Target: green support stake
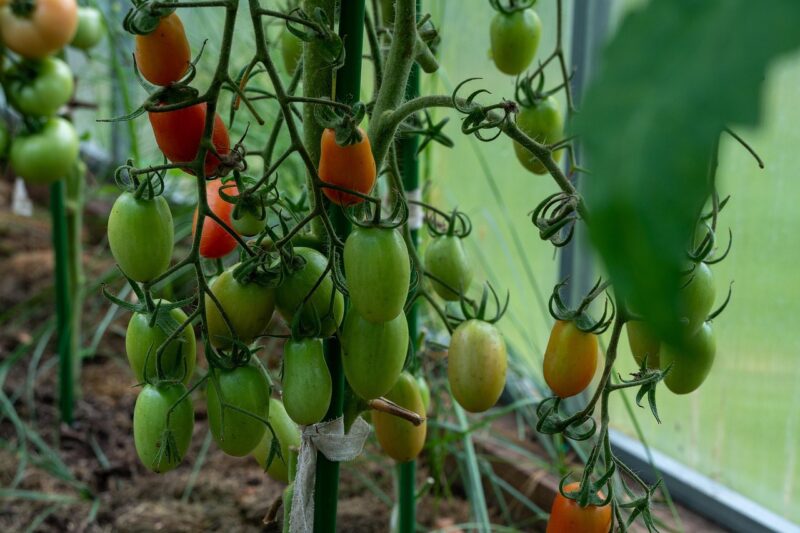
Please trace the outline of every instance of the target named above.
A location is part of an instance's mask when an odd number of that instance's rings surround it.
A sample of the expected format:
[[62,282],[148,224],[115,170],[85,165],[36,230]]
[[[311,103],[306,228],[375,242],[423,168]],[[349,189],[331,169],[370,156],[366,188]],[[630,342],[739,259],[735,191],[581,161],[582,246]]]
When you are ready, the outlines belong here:
[[55,289],[57,320],[57,331],[59,362],[59,404],[62,422],[69,424],[73,423],[74,391],[74,367],[71,332],[72,328],[71,318],[70,281],[67,226],[64,200],[65,196],[64,180],[58,180],[50,186],[50,206],[52,222],[52,235],[55,260]]
[[[344,43],[346,58],[344,66],[336,72],[335,96],[337,101],[349,104],[357,102],[360,97],[365,5],[365,0],[349,0],[341,4],[339,31]],[[332,533],[336,531],[336,521],[338,497],[339,464],[326,459],[323,455],[318,454],[315,487],[314,531],[318,533]],[[336,338],[326,341],[326,358],[333,381],[333,394],[331,404],[325,420],[335,419],[342,415],[343,410],[345,382],[341,363],[340,344]],[[350,225],[338,206],[329,205],[329,214],[335,230],[340,238],[344,239],[350,231]]]

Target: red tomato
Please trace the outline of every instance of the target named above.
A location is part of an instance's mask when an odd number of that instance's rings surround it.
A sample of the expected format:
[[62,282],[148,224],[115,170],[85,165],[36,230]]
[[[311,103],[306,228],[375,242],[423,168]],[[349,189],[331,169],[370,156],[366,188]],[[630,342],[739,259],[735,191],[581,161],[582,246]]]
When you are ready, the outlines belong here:
[[[203,226],[199,251],[202,257],[214,259],[223,257],[235,249],[238,243],[226,230],[215,221],[207,217]],[[219,191],[223,185],[220,179],[207,182],[206,187],[207,202],[211,211],[232,228],[231,215],[235,204],[228,203],[220,196]],[[227,185],[225,193],[231,197],[239,193],[235,185]],[[196,209],[193,224],[193,235],[196,228],[198,213]]]
[[543,372],[545,380],[553,392],[561,398],[567,398],[578,394],[588,387],[591,382],[596,370],[599,349],[597,335],[580,331],[572,321],[557,320],[553,327],[544,357]]
[[174,12],[162,19],[154,31],[145,35],[136,35],[135,57],[137,66],[143,77],[151,83],[161,86],[166,86],[178,81],[187,73],[191,59],[189,45],[182,22],[177,13]]
[[[197,155],[202,137],[206,116],[207,104],[203,103],[172,111],[162,112],[149,112],[148,116],[159,148],[172,163],[187,163],[193,161]],[[212,142],[217,152],[221,155],[227,155],[230,151],[230,142],[227,129],[219,114],[215,114],[215,119],[212,134]],[[210,151],[206,154],[205,165],[205,173],[207,178],[215,175],[220,162],[219,158]]]
[[[608,533],[611,526],[612,509],[610,503],[602,506],[589,505],[581,508],[577,501],[569,499],[558,493],[554,500],[546,531],[548,533]],[[578,481],[564,486],[564,492],[578,492],[580,485]],[[597,493],[600,498],[604,498],[601,492]]]
[[[365,194],[370,192],[375,182],[377,172],[368,137],[362,128],[357,128],[361,136],[361,141],[353,145],[341,146],[337,144],[334,130],[325,128],[321,140],[321,153],[319,167],[319,176],[323,182],[353,190]],[[364,201],[362,198],[333,189],[324,188],[323,192],[331,201],[339,205],[352,205]]]

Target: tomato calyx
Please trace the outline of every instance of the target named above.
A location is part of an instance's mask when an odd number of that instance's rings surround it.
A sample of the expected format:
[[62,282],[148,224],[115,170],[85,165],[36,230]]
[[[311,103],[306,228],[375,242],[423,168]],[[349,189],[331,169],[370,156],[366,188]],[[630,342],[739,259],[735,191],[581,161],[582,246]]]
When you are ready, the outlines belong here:
[[[481,299],[477,304],[463,295],[460,300],[460,306],[465,319],[460,322],[465,322],[469,320],[479,320],[491,324],[495,324],[500,320],[507,310],[510,300],[510,292],[507,291],[505,302],[502,304],[500,298],[493,286],[487,281],[482,292]],[[489,314],[489,296],[490,292],[493,298],[495,312],[491,317]]]
[[470,235],[473,227],[469,216],[456,208],[448,214],[429,204],[419,201],[410,201],[410,203],[423,207],[429,213],[425,220],[429,234],[434,237],[449,236],[453,236],[463,239]]
[[531,221],[539,230],[541,240],[549,240],[556,248],[562,247],[569,243],[574,233],[575,224],[579,217],[577,210],[580,200],[576,194],[557,192],[547,197],[530,213]]
[[318,41],[320,45],[317,49],[325,63],[329,64],[334,71],[342,67],[345,59],[344,46],[341,37],[334,31],[325,11],[319,7],[315,8],[313,16],[309,16],[302,8],[296,7],[285,15],[273,14],[273,16],[286,19],[286,29],[304,42]]
[[601,489],[608,484],[615,471],[615,467],[613,464],[603,476],[593,483],[585,473],[576,490],[566,490],[571,488],[575,488],[576,483],[568,483],[571,473],[566,474],[560,481],[559,486],[559,493],[565,498],[576,502],[579,506],[583,508],[591,506],[598,507],[604,507],[610,504],[612,500],[613,489],[609,488],[609,496],[604,496]]
[[31,18],[36,9],[36,0],[12,0],[10,3],[10,7],[13,14],[18,17],[23,18]]
[[557,320],[573,322],[580,331],[600,335],[608,329],[613,321],[616,313],[615,303],[607,294],[602,315],[599,319],[594,319],[588,311],[589,305],[599,296],[604,293],[610,284],[600,278],[575,309],[571,308],[563,301],[560,290],[568,284],[568,280],[564,280],[556,285],[548,303],[549,313]]
[[126,15],[123,21],[123,28],[128,32],[135,35],[146,35],[151,33],[155,30],[162,18],[166,17],[174,12],[176,8],[165,5],[163,1],[146,0],[131,8]]
[[363,139],[362,134],[359,130],[358,126],[366,115],[366,106],[361,102],[357,102],[351,106],[344,105],[340,103],[321,99],[314,108],[315,119],[320,126],[334,131],[337,145],[344,147],[360,143]]
[[518,79],[515,88],[515,98],[517,103],[524,108],[535,108],[545,100],[563,89],[563,83],[549,90],[545,90],[545,81],[544,66],[547,64],[542,64],[534,71]]
[[536,0],[509,0],[505,3],[501,0],[490,0],[491,7],[502,14],[509,15],[530,8],[534,5]]

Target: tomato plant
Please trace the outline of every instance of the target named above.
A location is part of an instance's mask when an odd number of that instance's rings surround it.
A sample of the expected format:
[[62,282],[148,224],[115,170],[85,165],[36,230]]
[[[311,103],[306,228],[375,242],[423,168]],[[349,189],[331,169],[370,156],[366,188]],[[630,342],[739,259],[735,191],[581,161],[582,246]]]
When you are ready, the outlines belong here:
[[[224,257],[234,250],[237,245],[236,239],[214,219],[207,217],[204,222],[200,239],[199,253],[202,257],[213,259]],[[223,186],[222,180],[214,180],[206,183],[206,199],[209,209],[230,228],[232,224],[231,216],[234,206],[220,196],[220,190]],[[195,212],[193,224],[193,235],[196,230],[198,214]]]
[[102,40],[106,33],[106,29],[102,14],[97,8],[85,6],[80,6],[78,9],[78,23],[76,32],[70,44],[72,47],[84,50],[88,50],[95,47]]
[[597,366],[599,348],[596,335],[581,331],[574,322],[559,320],[554,325],[546,349],[544,359],[544,378],[551,390],[561,398],[567,398],[578,394],[587,388],[593,379]]
[[62,60],[52,57],[47,57],[39,61],[20,62],[10,68],[5,74],[6,78],[5,89],[8,100],[15,108],[23,114],[33,116],[52,116],[71,99],[74,90],[73,75],[68,65]]
[[[182,21],[176,12],[174,12],[162,18],[153,31],[146,34],[137,34],[134,54],[138,70],[147,81],[160,86],[166,86],[181,80],[189,70],[191,58],[191,51]],[[187,120],[185,115],[174,120]]]
[[289,451],[290,447],[299,448],[301,443],[299,428],[289,417],[281,401],[270,397],[269,404],[269,413],[268,420],[279,442],[281,456],[274,455],[271,462],[267,463],[272,445],[273,435],[271,431],[267,430],[259,443],[251,453],[261,467],[272,478],[283,483],[289,482],[288,475],[290,455]]
[[[326,183],[365,194],[371,191],[375,182],[377,171],[369,139],[363,129],[358,128],[358,135],[361,139],[352,144],[341,147],[337,142],[336,135],[333,129],[328,128],[323,131],[321,142],[321,153],[318,172],[321,180]],[[340,205],[353,205],[362,202],[363,198],[333,188],[323,188],[323,193],[333,202]]]
[[296,70],[299,63],[302,57],[303,45],[303,41],[293,34],[288,29],[281,32],[281,55],[285,69],[288,74],[293,74]]
[[541,37],[542,29],[541,21],[533,9],[527,8],[507,13],[502,11],[495,14],[490,26],[491,56],[498,70],[508,75],[517,75],[521,73],[529,66],[536,54]]
[[135,404],[133,418],[133,430],[135,447],[140,460],[149,469],[158,473],[168,472],[179,465],[190,444],[194,423],[194,411],[185,386],[174,383],[164,383],[157,385],[145,385],[139,394]]
[[307,338],[298,340],[290,339],[284,346],[282,381],[283,391],[283,405],[290,418],[299,425],[310,425],[319,422],[329,409],[332,393],[332,383],[331,376],[324,358],[322,341],[318,339]]
[[75,0],[38,0],[29,4],[22,2],[10,3],[0,8],[0,38],[8,48],[23,57],[33,59],[41,59],[58,51],[69,43],[75,34],[78,24],[78,9]]
[[[571,533],[575,532],[588,533],[608,533],[611,528],[612,513],[611,504],[599,505],[589,505],[582,507],[575,500],[567,498],[559,492],[555,497],[547,527],[547,533]],[[564,486],[564,493],[576,493],[580,488],[580,484],[576,482]],[[600,499],[605,499],[601,492],[596,493]]]
[[73,126],[67,120],[57,117],[51,117],[44,125],[41,130],[20,134],[14,137],[11,145],[9,159],[11,165],[17,174],[24,179],[32,183],[50,183],[64,177],[71,167],[77,160],[79,152],[78,136]]
[[[384,412],[377,411],[372,415],[375,433],[382,450],[390,457],[400,463],[411,461],[417,457],[423,448],[427,431],[427,424],[424,419],[421,424],[416,426],[410,422]],[[390,391],[386,395],[386,399],[425,418],[425,406],[416,379],[407,372],[403,372],[399,376]]]
[[507,368],[507,355],[505,341],[495,326],[482,320],[472,319],[461,323],[452,334],[448,355],[447,373],[453,396],[464,409],[471,412],[483,412],[493,406],[502,394],[505,384]]
[[237,280],[235,274],[237,266],[235,265],[226,270],[212,281],[209,287],[211,295],[205,294],[206,321],[209,339],[212,344],[219,347],[229,347],[234,338],[246,344],[251,343],[254,338],[265,331],[272,318],[275,307],[275,292],[274,288],[261,284],[257,281]]
[[[158,350],[168,338],[171,332],[158,322],[158,315],[137,312],[132,315],[127,327],[125,338],[126,353],[130,365],[139,383],[149,382],[159,377],[158,366],[162,372],[161,379],[174,380],[181,380],[184,384],[188,384],[194,373],[196,361],[196,340],[191,326],[184,329],[178,336],[167,344],[161,356],[159,365]],[[159,310],[158,313],[169,313],[176,324],[182,324],[188,317],[181,309],[177,308],[169,311]],[[162,305],[171,303],[163,300],[155,302]]]

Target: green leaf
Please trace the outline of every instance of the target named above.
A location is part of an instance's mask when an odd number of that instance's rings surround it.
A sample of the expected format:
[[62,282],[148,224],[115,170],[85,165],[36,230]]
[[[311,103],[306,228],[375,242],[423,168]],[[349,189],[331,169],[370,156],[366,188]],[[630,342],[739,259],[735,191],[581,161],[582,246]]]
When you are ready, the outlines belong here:
[[687,246],[695,223],[710,193],[709,163],[722,127],[729,124],[757,125],[760,117],[761,90],[769,62],[800,44],[797,22],[800,18],[800,3],[795,0],[655,0],[628,16],[605,51],[601,69],[587,93],[574,129],[582,136],[592,174],[584,181],[591,236],[605,263],[618,295],[652,323],[658,334],[667,341],[679,342],[676,298],[681,270],[688,268]]

